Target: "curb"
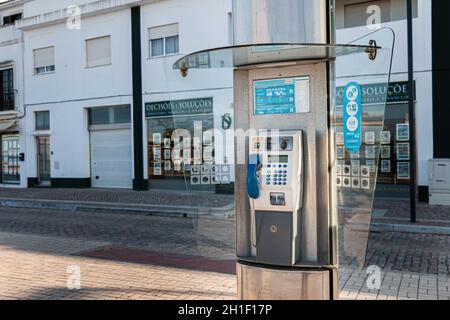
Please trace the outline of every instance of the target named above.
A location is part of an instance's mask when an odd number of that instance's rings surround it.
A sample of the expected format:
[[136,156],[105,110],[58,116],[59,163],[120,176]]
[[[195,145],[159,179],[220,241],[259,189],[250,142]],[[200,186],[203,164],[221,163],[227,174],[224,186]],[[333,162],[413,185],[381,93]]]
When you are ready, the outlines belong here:
[[373,232],[387,232],[410,233],[424,234],[445,235],[450,235],[450,227],[439,227],[435,226],[415,225],[397,224],[377,223],[372,223],[370,231]]
[[0,206],[12,208],[37,209],[59,210],[73,212],[88,212],[108,214],[108,213],[130,215],[156,216],[165,217],[190,218],[221,219],[226,219],[234,216],[234,205],[230,205],[222,208],[202,208],[175,206],[128,206],[125,204],[122,206],[117,206],[105,204],[83,203],[48,200],[11,199],[9,200],[0,200]]

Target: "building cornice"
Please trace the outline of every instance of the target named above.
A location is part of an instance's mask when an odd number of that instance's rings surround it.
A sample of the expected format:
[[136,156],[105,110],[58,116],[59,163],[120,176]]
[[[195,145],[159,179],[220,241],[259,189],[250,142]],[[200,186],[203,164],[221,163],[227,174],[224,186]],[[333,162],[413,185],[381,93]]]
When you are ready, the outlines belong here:
[[9,1],[2,3],[0,3],[0,10],[7,9],[12,7],[21,6],[27,2],[31,1],[29,0],[11,0],[13,1]]
[[[165,0],[98,0],[79,6],[82,18],[112,12],[145,4],[164,1]],[[16,28],[23,30],[28,30],[65,22],[70,16],[66,9],[60,9],[58,10],[44,13],[36,16],[24,17],[22,20],[16,21]]]

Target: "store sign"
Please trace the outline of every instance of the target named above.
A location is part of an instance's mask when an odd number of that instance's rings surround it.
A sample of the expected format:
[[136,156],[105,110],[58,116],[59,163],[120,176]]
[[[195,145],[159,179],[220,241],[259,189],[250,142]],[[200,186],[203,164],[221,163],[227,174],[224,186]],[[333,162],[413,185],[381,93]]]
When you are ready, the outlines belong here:
[[151,102],[145,104],[145,112],[146,118],[170,117],[175,116],[200,115],[198,114],[209,114],[213,113],[213,98],[200,98],[196,99],[176,100],[171,101]]
[[[362,104],[375,104],[392,103],[407,102],[409,98],[408,82],[394,82],[387,85],[384,83],[375,84],[361,85],[362,97]],[[337,87],[337,93],[336,102],[338,106],[342,106],[344,102],[345,87]]]
[[360,150],[362,143],[362,127],[361,129],[362,121],[362,90],[360,85],[355,82],[351,82],[345,87],[344,92],[344,144],[346,149],[351,153],[356,153]]

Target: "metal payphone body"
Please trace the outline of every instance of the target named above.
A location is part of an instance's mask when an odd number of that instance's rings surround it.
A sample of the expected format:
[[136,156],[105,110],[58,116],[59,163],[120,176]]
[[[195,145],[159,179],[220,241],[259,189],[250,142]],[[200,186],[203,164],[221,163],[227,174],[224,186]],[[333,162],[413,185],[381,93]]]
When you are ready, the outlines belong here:
[[[329,148],[327,63],[318,61],[317,63],[299,64],[262,68],[235,70],[235,84],[246,89],[236,91],[235,95],[236,129],[256,133],[248,137],[246,146],[238,146],[246,150],[237,150],[237,154],[244,151],[248,163],[244,165],[237,165],[236,198],[238,274],[238,296],[242,299],[330,299],[336,294],[337,280],[337,259],[333,253],[337,230],[337,221],[329,191],[330,187]],[[303,103],[308,104],[307,108],[294,112],[276,114],[258,114],[255,109],[255,86],[257,81],[266,80],[286,79],[305,78],[309,79],[307,88],[298,93],[307,96]],[[251,181],[254,162],[259,171],[259,196],[252,198]],[[278,287],[279,282],[291,284]],[[309,289],[305,289],[305,282],[309,282]],[[275,296],[273,288],[278,288]],[[253,156],[259,154],[259,160]]]
[[[300,247],[296,240],[299,235],[299,217],[303,195],[303,138],[302,131],[294,132],[283,132],[267,135],[250,137],[250,151],[249,162],[255,161],[249,165],[247,183],[248,193],[254,198],[250,198],[252,211],[252,243],[256,250],[256,259],[258,263],[291,266],[295,265],[300,256]],[[259,190],[253,195],[255,188]]]

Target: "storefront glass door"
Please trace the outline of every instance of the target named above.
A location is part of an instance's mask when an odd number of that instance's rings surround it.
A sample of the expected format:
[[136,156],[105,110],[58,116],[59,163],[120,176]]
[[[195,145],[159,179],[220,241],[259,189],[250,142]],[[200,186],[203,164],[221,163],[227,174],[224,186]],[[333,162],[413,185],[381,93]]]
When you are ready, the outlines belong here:
[[2,183],[7,184],[20,184],[19,161],[19,152],[20,148],[19,141],[19,136],[15,135],[3,135],[2,138]]
[[50,185],[50,141],[49,137],[39,137],[37,141],[38,153],[38,159],[39,181],[39,185]]

